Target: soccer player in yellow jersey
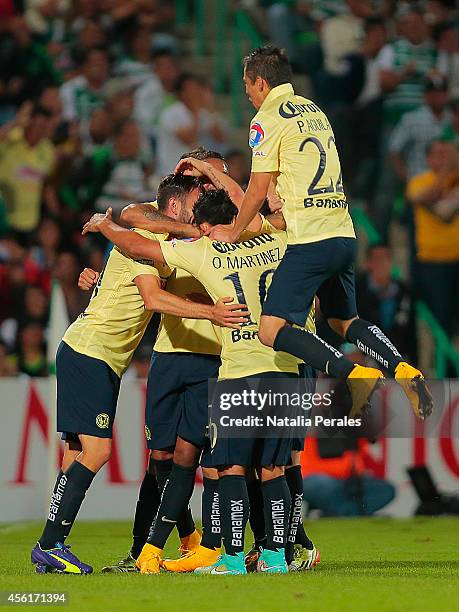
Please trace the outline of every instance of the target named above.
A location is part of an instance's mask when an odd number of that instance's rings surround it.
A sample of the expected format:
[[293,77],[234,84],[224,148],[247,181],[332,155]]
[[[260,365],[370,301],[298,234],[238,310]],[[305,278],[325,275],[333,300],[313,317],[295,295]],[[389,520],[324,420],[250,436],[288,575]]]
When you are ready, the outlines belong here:
[[316,294],[320,301],[322,311],[334,331],[372,357],[401,384],[417,417],[424,418],[432,412],[433,402],[422,373],[404,361],[397,349],[376,325],[358,318],[355,298],[354,265],[357,245],[343,185],[343,178],[334,134],[327,117],[315,103],[296,94],[293,89],[291,68],[285,52],[278,48],[267,46],[254,50],[244,61],[244,81],[246,92],[257,112],[250,126],[249,144],[252,149],[252,169],[249,184],[235,224],[228,227],[219,226],[213,229],[210,236],[219,241],[235,242],[254,217],[265,199],[271,180],[276,180],[277,191],[283,202],[282,211],[287,223],[288,249],[273,278],[264,306],[260,326],[260,340],[269,347],[295,355],[314,367],[334,377],[347,379],[353,398],[353,414],[361,411],[383,376],[379,370],[355,365],[313,333],[294,328],[291,323],[302,326],[305,322]]
[[[235,326],[241,321],[241,305],[228,306],[222,302],[212,305],[197,303],[165,292],[160,286],[171,273],[168,267],[143,259],[132,260],[115,248],[111,252],[104,270],[100,276],[88,307],[67,330],[59,347],[56,358],[57,380],[57,424],[66,442],[62,464],[52,496],[48,517],[42,536],[32,552],[31,558],[38,572],[57,571],[68,573],[92,573],[92,567],[81,562],[69,549],[65,542],[87,491],[95,475],[110,458],[112,430],[121,379],[142,336],[154,310],[176,316],[209,319],[219,324]],[[177,206],[191,207],[201,189],[195,178],[181,175],[173,175],[164,180],[158,189],[158,198],[174,199]],[[160,237],[149,234],[149,239]]]
[[[223,293],[229,293],[248,305],[250,316],[243,329],[228,333],[222,330],[222,363],[219,373],[220,379],[244,379],[251,376],[268,378],[298,376],[298,360],[285,353],[277,353],[259,343],[257,333],[262,304],[271,279],[286,249],[286,233],[271,226],[262,226],[260,234],[250,236],[235,246],[212,241],[205,236],[195,240],[151,241],[138,237],[114,224],[108,216],[96,215],[86,224],[84,231],[100,231],[127,253],[137,257],[141,253],[173,267],[179,267],[196,276],[214,300]],[[292,439],[249,439],[227,440],[218,438],[209,460],[211,465],[219,469],[220,518],[226,553],[211,569],[211,573],[245,574],[243,536],[248,516],[248,501],[246,481],[244,476],[246,466],[260,466],[264,503],[268,509],[266,514],[267,542],[258,564],[259,571],[287,572],[284,553],[289,519],[290,494],[284,475],[284,466],[289,462],[292,449]],[[238,211],[224,190],[203,192],[194,208],[194,222],[202,232],[207,232],[220,220],[230,222]],[[164,526],[157,523],[136,563],[143,573],[159,573],[160,557],[164,543]],[[176,502],[166,504],[164,496],[157,517],[164,515],[173,524],[184,507],[177,507]],[[260,452],[258,463],[253,464],[255,447]],[[238,508],[236,514],[230,511],[236,499]],[[175,486],[172,478],[169,486]]]
[[[166,502],[170,496],[174,497],[174,486],[181,493],[192,490],[196,468],[202,451],[209,440],[205,437],[208,415],[208,380],[217,377],[220,364],[220,333],[209,321],[185,319],[165,314],[162,319],[152,356],[147,383],[145,420],[147,443],[150,453],[149,464],[140,487],[134,518],[132,547],[127,556],[116,563],[103,568],[102,572],[136,572],[135,562],[146,541],[153,521],[157,513],[161,494]],[[202,520],[203,535],[200,542],[188,507],[175,523],[181,540],[180,548],[182,556],[200,544],[200,564],[215,561],[220,551],[221,537],[218,528],[218,483],[216,470],[203,468]],[[166,206],[163,198],[156,202],[131,204],[122,211],[121,220],[127,224],[155,232],[167,232],[174,236],[199,234],[194,226],[183,223],[191,220],[192,209],[184,209],[180,215],[176,214],[173,201]],[[185,157],[197,165],[205,166],[207,172],[199,174],[204,189],[224,188],[233,199],[242,201],[243,191],[228,175],[225,161],[219,153],[199,148],[188,153]],[[175,269],[167,281],[166,290],[178,296],[202,301],[211,300],[201,283],[183,269]],[[164,528],[162,538],[167,538],[172,524],[169,516],[162,513],[157,522],[157,529]],[[191,175],[191,165],[188,161],[184,166]],[[167,481],[169,488],[162,494]]]

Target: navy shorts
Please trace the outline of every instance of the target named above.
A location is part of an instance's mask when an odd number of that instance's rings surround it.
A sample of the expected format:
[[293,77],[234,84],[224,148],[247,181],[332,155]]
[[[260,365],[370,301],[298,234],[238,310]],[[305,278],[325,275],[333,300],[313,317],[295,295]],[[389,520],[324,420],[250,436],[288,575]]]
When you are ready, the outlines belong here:
[[208,420],[208,378],[217,378],[221,362],[218,356],[182,352],[164,353],[153,351],[148,375],[145,418],[145,430],[148,449],[153,450],[163,450],[173,448],[176,443],[177,435],[203,449],[208,439],[206,435]]
[[[202,467],[215,467],[237,465],[255,467],[275,465],[276,466],[285,466],[291,464],[293,438],[219,438],[217,430],[216,441],[213,448],[204,453],[201,463]],[[296,374],[280,372],[265,372],[246,377],[246,379],[257,378],[273,379],[278,378],[298,378]]]
[[289,245],[272,279],[261,314],[276,316],[301,326],[305,324],[316,294],[319,298],[321,309],[325,318],[351,319],[357,315],[355,292],[354,263],[356,255],[357,241],[352,238],[333,238],[306,244]]
[[62,438],[66,440],[78,440],[78,434],[85,434],[102,438],[111,438],[113,425],[115,417],[120,385],[120,379],[117,375],[104,361],[76,352],[62,340],[58,348],[56,356],[57,391],[57,430],[63,433]]
[[[317,374],[314,368],[303,363],[298,365],[298,367],[300,378],[304,379],[306,384],[305,387],[304,392],[314,393],[316,388],[316,380]],[[294,438],[292,450],[295,451],[302,451],[304,448],[304,438]]]

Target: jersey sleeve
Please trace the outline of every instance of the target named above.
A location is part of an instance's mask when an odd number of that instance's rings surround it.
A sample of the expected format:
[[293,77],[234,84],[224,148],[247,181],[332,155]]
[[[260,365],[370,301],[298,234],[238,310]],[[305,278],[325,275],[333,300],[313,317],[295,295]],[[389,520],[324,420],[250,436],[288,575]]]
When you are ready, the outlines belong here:
[[[162,280],[167,280],[172,273],[172,271],[168,265],[153,261],[144,259],[140,260],[127,259],[127,264],[129,271],[131,282],[138,276],[147,274],[149,275],[153,275]],[[151,233],[146,230],[134,229],[134,231],[147,238],[155,240],[161,240],[162,236]]]
[[279,153],[281,137],[281,129],[280,122],[275,122],[264,115],[257,115],[252,122],[250,126],[249,137],[249,145],[252,150],[252,172],[275,172],[279,170]]
[[202,238],[197,239],[174,239],[170,241],[165,241],[161,242],[161,249],[167,264],[171,269],[176,268],[180,268],[188,272],[193,276],[197,277],[204,263],[206,256],[208,239]]

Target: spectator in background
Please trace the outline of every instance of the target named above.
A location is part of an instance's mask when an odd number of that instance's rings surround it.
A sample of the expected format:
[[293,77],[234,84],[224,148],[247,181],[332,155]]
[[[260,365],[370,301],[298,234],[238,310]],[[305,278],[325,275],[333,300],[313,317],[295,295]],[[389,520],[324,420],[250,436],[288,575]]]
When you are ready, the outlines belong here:
[[52,115],[46,108],[26,103],[17,115],[14,121],[0,129],[0,193],[6,204],[8,225],[19,235],[29,242],[31,233],[38,227],[43,190],[46,182],[53,169],[55,161],[54,147],[50,140],[52,125]]
[[29,286],[26,286],[24,293],[23,307],[18,317],[19,325],[24,324],[24,325],[30,322],[37,323],[41,326],[45,327],[48,319],[48,302],[47,297],[41,288],[33,285]]
[[406,13],[402,12],[402,16],[398,22],[400,37],[384,47],[379,56],[380,77],[381,87],[385,93],[384,108],[384,120],[387,125],[394,126],[406,112],[417,109],[422,103],[425,78],[438,67],[438,54],[430,38],[429,29],[425,21],[425,17],[421,11],[414,7],[408,8]]
[[14,358],[10,356],[7,348],[4,343],[0,341],[0,377],[9,377],[17,375],[17,367]]
[[381,130],[381,163],[376,195],[370,214],[381,236],[386,240],[395,199],[403,189],[391,163],[388,148],[389,137],[394,127],[406,113],[419,108],[423,102],[424,86],[426,77],[432,74],[438,67],[438,54],[431,41],[429,30],[423,13],[414,5],[402,5],[399,10],[397,26],[400,37],[385,46],[379,54],[380,82],[384,95],[383,108],[383,118]]
[[128,88],[123,86],[109,96],[106,107],[110,115],[110,120],[113,132],[117,132],[124,123],[132,118],[134,107],[134,93],[132,88]]
[[149,78],[151,73],[152,53],[152,35],[150,29],[146,28],[133,28],[128,39],[128,53],[122,57],[114,69],[114,76],[122,78],[124,83],[129,86],[141,86]]
[[424,4],[426,22],[432,27],[442,24],[450,20],[454,17],[454,12],[457,8],[457,4],[456,0],[427,0]]
[[67,60],[68,64],[67,68],[75,70],[83,63],[88,52],[93,49],[101,49],[107,46],[107,33],[102,26],[100,21],[93,19],[89,19],[84,22],[78,31],[75,39],[72,43],[70,49],[70,55]]
[[448,97],[448,83],[446,78],[441,75],[436,75],[428,78],[425,85],[424,104],[416,110],[406,113],[397,125],[392,133],[389,144],[389,150],[394,168],[398,177],[404,184],[414,176],[420,174],[427,169],[426,154],[426,146],[435,139],[441,136],[450,122],[450,115],[447,109]]
[[384,22],[381,18],[371,17],[364,21],[364,36],[358,50],[343,56],[341,63],[341,72],[337,74],[323,72],[320,78],[322,90],[327,92],[326,104],[330,120],[333,125],[337,141],[341,143],[341,157],[343,169],[343,175],[350,186],[351,195],[371,197],[374,183],[379,145],[382,95],[379,79],[379,70],[377,57],[386,42],[387,34]]
[[60,84],[60,75],[56,70],[52,60],[43,44],[33,39],[23,16],[15,16],[6,23],[6,32],[0,36],[0,123],[10,120],[15,113],[17,107],[27,100],[35,99],[46,85]]
[[416,264],[413,285],[421,298],[426,304],[450,337],[454,331],[454,319],[459,310],[459,153],[453,143],[436,140],[427,147],[427,156],[428,170],[414,177],[408,182],[406,195],[414,210],[416,241]]
[[177,79],[176,88],[178,100],[163,111],[159,117],[158,140],[158,166],[157,171],[160,176],[166,175],[173,171],[179,158],[185,152],[199,145],[212,143],[211,149],[219,150],[219,146],[224,140],[224,136],[221,119],[209,105],[208,88],[202,85],[198,77],[188,73],[184,73]]
[[167,51],[161,51],[154,54],[152,67],[149,76],[139,88],[135,91],[135,105],[134,116],[140,124],[145,132],[153,142],[155,151],[158,127],[160,114],[167,108],[176,102],[175,85],[179,75],[179,66],[177,60],[174,55]]
[[406,283],[393,277],[392,270],[392,256],[388,245],[378,244],[369,247],[366,260],[366,270],[357,276],[356,289],[356,294],[358,298],[358,308],[360,316],[373,322],[388,335],[404,356],[409,357],[411,361],[416,361],[416,341],[414,303],[411,292]]
[[19,336],[18,345],[16,353],[16,363],[19,371],[32,377],[46,376],[48,372],[46,354],[46,348],[44,334],[44,327],[38,323],[34,322],[28,322],[19,332]]
[[106,51],[102,49],[91,49],[86,54],[82,68],[82,74],[71,79],[62,85],[61,90],[61,95],[63,106],[63,115],[66,120],[71,121],[88,119],[94,109],[103,106],[105,102],[104,92],[104,88],[109,75],[109,64],[108,55]]
[[451,102],[450,106],[452,113],[452,118],[451,125],[445,130],[444,135],[446,139],[452,141],[455,145],[459,151],[459,97]]
[[115,214],[119,214],[128,201],[140,202],[151,200],[152,194],[148,186],[148,177],[151,170],[142,158],[141,137],[139,126],[133,121],[127,121],[119,130],[115,138],[114,147],[114,156],[109,177],[103,188],[102,193],[96,202],[96,208],[101,211],[105,211],[108,206],[112,207]]
[[451,22],[443,22],[434,28],[433,35],[439,55],[439,66],[441,71],[449,76],[449,88],[450,96],[454,98],[459,96],[459,29]]
[[248,162],[246,154],[241,149],[231,149],[225,154],[225,158],[228,168],[228,174],[245,190],[248,184],[250,176],[250,166]]
[[65,298],[69,320],[74,321],[79,314],[85,309],[90,297],[87,293],[78,288],[78,278],[82,267],[76,253],[72,251],[68,250],[59,253],[53,271],[53,275],[59,282]]
[[41,221],[36,236],[36,245],[31,250],[31,257],[42,270],[47,271],[52,270],[56,262],[57,255],[62,242],[61,227],[57,221],[48,217],[44,217]]
[[311,8],[310,3],[306,0],[261,0],[261,4],[266,10],[266,16],[268,36],[273,45],[286,49],[290,61],[294,68],[298,68],[304,64],[304,59],[301,52],[301,43],[298,39],[307,32],[312,30],[313,26],[313,21],[311,18]]
[[346,55],[357,52],[360,46],[361,39],[363,38],[364,19],[372,17],[374,13],[370,0],[344,0],[349,10],[348,13],[329,18],[324,21],[320,31],[320,35],[324,59],[324,68],[327,73],[334,75],[342,74],[345,69],[343,65],[343,60]]
[[92,154],[100,148],[106,148],[109,144],[113,131],[113,127],[111,121],[111,114],[107,106],[103,106],[95,109],[91,114],[89,119],[80,123],[80,132],[81,148],[83,155],[88,156]]
[[348,516],[371,515],[391,502],[395,495],[395,488],[389,481],[371,475],[366,468],[369,461],[368,443],[364,440],[357,440],[354,448],[350,448],[350,441],[345,439],[326,439],[306,438],[304,451],[301,456],[303,481],[304,501],[308,504],[309,510],[315,509],[320,511],[322,516]]

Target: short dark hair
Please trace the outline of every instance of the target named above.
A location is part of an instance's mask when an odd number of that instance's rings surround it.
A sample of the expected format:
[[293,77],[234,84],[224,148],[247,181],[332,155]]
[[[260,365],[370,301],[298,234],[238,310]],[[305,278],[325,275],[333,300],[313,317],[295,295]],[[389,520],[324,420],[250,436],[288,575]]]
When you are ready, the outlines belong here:
[[256,49],[243,59],[243,64],[245,72],[252,82],[259,76],[265,80],[271,88],[283,84],[292,82],[292,70],[285,50],[271,45],[266,45]]
[[201,146],[200,146],[188,152],[181,155],[180,160],[190,157],[197,160],[206,160],[212,158],[220,159],[225,162],[224,156],[220,153],[216,151],[208,150]]
[[88,62],[90,58],[93,53],[102,53],[106,58],[109,63],[110,63],[110,55],[107,49],[103,46],[93,46],[82,52],[81,56],[81,60],[82,64],[84,64]]
[[380,27],[386,29],[387,29],[386,23],[384,19],[382,17],[378,16],[370,16],[372,17],[367,17],[364,21],[364,29],[365,33],[374,28]]
[[185,85],[189,81],[194,81],[198,83],[200,82],[199,77],[191,73],[187,72],[182,72],[176,79],[174,83],[174,90],[177,94],[181,93]]
[[388,249],[391,253],[392,254],[389,243],[384,241],[380,241],[378,240],[377,242],[368,244],[366,252],[367,256],[368,257],[372,255],[373,251],[380,248],[384,249]]
[[33,106],[30,117],[33,118],[39,116],[45,117],[49,119],[53,117],[53,113],[48,108],[44,106],[39,103],[35,103]]
[[163,57],[169,57],[174,60],[177,60],[177,54],[172,51],[172,50],[165,48],[158,48],[153,51],[152,56],[152,60],[154,61]]
[[159,210],[164,210],[167,206],[170,197],[176,197],[180,199],[193,190],[193,189],[201,187],[200,182],[194,177],[185,175],[181,173],[176,174],[169,174],[159,184],[157,192],[157,202]]
[[236,216],[238,212],[237,208],[230,198],[227,192],[222,188],[217,190],[209,190],[202,193],[196,202],[193,209],[194,223],[196,225],[206,222],[213,226],[220,224],[230,224]]

